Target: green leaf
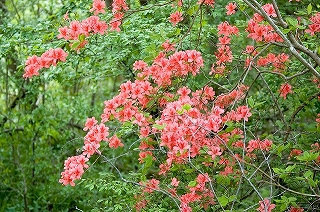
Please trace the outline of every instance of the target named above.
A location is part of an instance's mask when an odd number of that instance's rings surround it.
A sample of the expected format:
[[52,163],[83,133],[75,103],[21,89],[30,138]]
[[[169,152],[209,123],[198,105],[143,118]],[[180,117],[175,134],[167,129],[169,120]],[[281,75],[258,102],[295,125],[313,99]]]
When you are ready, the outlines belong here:
[[80,42],[79,41],[75,41],[71,46],[71,49],[75,49],[74,50],[78,48],[80,44]]
[[295,169],[296,165],[297,164],[293,164],[295,165],[289,166],[285,169],[285,172],[290,172]]
[[308,179],[308,178],[312,178],[313,174],[311,170],[308,170],[308,171],[304,173],[304,177]]
[[179,167],[178,166],[174,164],[174,165],[169,169],[173,172],[179,169]]
[[195,171],[193,170],[195,169],[187,169],[183,171],[185,172],[183,173],[189,174]]
[[250,108],[253,108],[255,104],[254,105],[254,101],[252,97],[250,96],[248,99],[248,103]]
[[283,169],[277,168],[272,168],[275,173],[278,174],[282,174],[283,173]]
[[197,4],[193,6],[189,9],[188,9],[186,13],[190,16],[191,16],[198,10],[199,6],[198,4]]
[[[317,54],[320,55],[320,47],[318,47],[317,50]],[[320,126],[319,124],[318,126]]]
[[177,114],[180,115],[181,115],[185,112],[184,111],[182,108],[181,110],[177,110]]
[[182,106],[183,109],[187,111],[188,111],[192,108],[190,104],[186,104]]
[[301,161],[305,161],[306,162],[315,160],[319,155],[320,154],[319,152],[313,153],[314,152],[309,153],[308,151],[305,151],[302,155],[296,156],[297,159]]
[[295,202],[297,199],[298,198],[292,197],[288,197],[288,201],[291,202]]
[[191,181],[188,183],[188,187],[195,187],[197,184],[197,182],[195,181]]
[[227,198],[224,194],[223,196],[217,197],[218,200],[222,207],[226,206],[229,202],[228,196]]
[[305,11],[300,10],[298,11],[293,13],[298,16],[303,16],[307,14]]
[[218,184],[229,185],[230,183],[230,178],[226,176],[218,175],[217,178],[217,182]]
[[311,2],[307,7],[307,13],[308,15],[311,14],[312,10],[312,7]]
[[85,35],[84,34],[80,34],[78,37],[79,41],[81,42],[85,40]]
[[148,168],[152,165],[153,161],[153,159],[151,155],[147,155],[143,160],[145,163],[145,167]]
[[262,101],[264,102],[255,103],[255,105],[253,106],[257,107],[264,104],[266,101]]
[[163,130],[165,128],[166,124],[161,125],[157,124],[153,124],[153,128],[160,130]]
[[298,23],[298,20],[295,18],[290,17],[286,17],[286,20],[288,24],[294,27],[297,27]]

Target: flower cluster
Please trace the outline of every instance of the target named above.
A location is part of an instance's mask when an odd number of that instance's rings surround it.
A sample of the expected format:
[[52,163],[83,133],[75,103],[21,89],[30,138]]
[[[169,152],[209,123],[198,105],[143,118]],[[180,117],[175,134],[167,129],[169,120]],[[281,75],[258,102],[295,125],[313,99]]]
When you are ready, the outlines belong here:
[[113,18],[110,22],[109,24],[111,27],[111,31],[115,31],[120,32],[120,27],[122,23],[122,20],[124,15],[124,11],[127,11],[129,8],[125,0],[114,0],[112,4],[112,8]]
[[262,7],[264,11],[265,11],[268,16],[273,17],[277,17],[276,11],[275,10],[272,4],[269,3],[262,6]]
[[[253,18],[249,20],[247,29],[246,30],[249,34],[248,33],[248,37],[254,39],[252,40],[267,42],[283,42],[283,39],[274,31],[272,26],[268,24],[264,24],[263,21],[264,20],[262,16],[256,13],[255,13]],[[267,15],[273,17],[277,17],[275,10],[272,4],[267,4],[262,6]]]
[[271,212],[276,206],[275,204],[271,204],[270,200],[268,199],[264,199],[263,201],[259,201],[260,206],[257,210],[261,212]]
[[144,187],[143,192],[150,193],[151,193],[156,190],[159,190],[159,185],[160,181],[155,179],[150,179],[152,180],[148,180],[145,182],[140,182],[139,184],[143,186]]
[[73,187],[75,185],[74,180],[80,179],[84,172],[83,168],[88,168],[88,165],[85,164],[93,154],[97,153],[100,154],[99,148],[100,146],[100,142],[103,141],[109,142],[109,148],[116,148],[124,146],[116,135],[111,136],[113,137],[108,138],[109,134],[109,128],[103,123],[98,124],[98,122],[93,116],[92,118],[88,118],[85,124],[84,131],[88,131],[84,139],[84,144],[82,154],[80,155],[69,158],[65,161],[64,168],[65,171],[61,173],[61,177],[60,182],[65,185],[69,184]]
[[227,15],[231,15],[236,13],[236,11],[237,5],[234,3],[229,3],[226,7],[227,12],[226,13]]
[[320,32],[320,12],[316,14],[310,18],[310,21],[313,23],[309,25],[307,30],[305,30],[305,32],[310,33],[313,37],[315,34],[316,33]]
[[91,34],[95,34],[99,33],[102,35],[107,31],[108,25],[97,16],[91,16],[86,19],[80,22],[78,21],[71,21],[69,25],[69,27],[65,26],[61,28],[59,28],[59,33],[58,38],[60,39],[62,38],[66,40],[79,40],[79,36],[81,35],[88,36]]
[[[220,36],[218,39],[219,41],[217,45],[218,47],[217,51],[215,52],[215,56],[217,60],[215,64],[212,64],[211,71],[209,74],[223,74],[225,70],[225,66],[227,63],[231,63],[233,59],[233,56],[231,51],[230,44],[231,39],[230,36],[233,35],[237,35],[239,31],[237,27],[231,25],[226,21],[218,25],[218,35]],[[217,67],[214,67],[216,63]]]
[[96,15],[100,13],[105,13],[105,10],[104,10],[106,6],[105,1],[101,0],[94,0],[93,5],[91,10],[90,8],[90,12],[94,12],[94,15]]
[[[88,42],[85,38],[91,35],[98,33],[102,35],[106,33],[110,25],[110,30],[120,31],[121,20],[122,20],[124,13],[122,12],[129,9],[125,1],[123,0],[114,0],[112,5],[113,9],[112,10],[114,17],[109,24],[102,20],[96,15],[100,13],[105,13],[105,2],[102,0],[93,0],[93,4],[90,10],[94,15],[89,17],[84,20],[80,21],[75,20],[70,22],[69,26],[64,26],[59,29],[59,34],[56,36],[60,39],[70,40],[74,41],[70,45],[74,50],[78,50],[84,47]],[[56,65],[57,61],[61,61],[65,62],[67,55],[60,47],[56,49],[51,49],[44,53],[43,53],[41,57],[33,56],[28,58],[26,62],[25,72],[23,76],[25,78],[30,78],[35,75],[39,75],[38,71],[42,68],[48,68],[52,65]],[[68,20],[68,14],[65,15],[65,20]]]
[[89,159],[83,155],[78,155],[80,156],[73,156],[68,158],[64,163],[64,172],[61,173],[61,179],[58,181],[64,185],[66,185],[70,184],[71,186],[75,186],[75,185],[74,181],[80,179],[81,179],[81,177],[84,172],[84,168],[88,168],[88,166],[86,163]]
[[292,86],[288,83],[283,84],[281,85],[279,90],[280,94],[280,96],[284,98],[285,100],[288,93],[293,93],[292,88]]
[[50,49],[42,54],[40,57],[34,55],[28,58],[25,63],[26,65],[25,69],[25,73],[23,75],[24,78],[30,78],[35,75],[39,75],[39,70],[43,68],[48,68],[53,65],[54,66],[56,66],[57,62],[60,61],[65,62],[68,55],[63,49],[59,48],[55,49]]
[[192,208],[188,205],[191,203],[196,202],[201,203],[202,200],[206,200],[204,202],[206,203],[202,204],[202,208],[206,208],[210,205],[212,205],[216,203],[212,200],[214,199],[214,195],[212,191],[211,190],[206,188],[206,183],[210,182],[211,180],[207,173],[203,174],[199,174],[194,182],[197,184],[193,186],[193,185],[188,188],[189,192],[185,194],[183,194],[180,198],[180,205],[181,211],[186,212],[192,212]]
[[274,68],[273,71],[280,72],[286,68],[286,67],[285,63],[289,62],[289,55],[283,53],[276,55],[272,53],[268,53],[265,57],[259,57],[256,63],[258,67],[263,67],[271,65]]
[[[161,138],[160,145],[167,148],[167,158],[166,162],[160,165],[160,174],[165,174],[174,163],[181,164],[188,160],[189,157],[193,158],[200,155],[200,149],[207,149],[207,155],[211,157],[212,161],[217,157],[222,155],[225,149],[225,145],[229,140],[227,134],[223,134],[219,133],[222,129],[227,122],[239,122],[243,120],[247,121],[251,114],[247,106],[241,106],[233,110],[226,112],[223,108],[225,103],[232,103],[235,99],[239,100],[243,93],[239,90],[237,90],[231,94],[216,98],[216,104],[212,107],[206,106],[208,101],[213,101],[215,98],[213,90],[211,87],[206,87],[202,90],[191,92],[189,88],[183,87],[178,90],[179,98],[177,101],[168,102],[162,112],[160,119],[156,121],[156,124],[160,126],[165,126],[161,130],[154,127],[152,131],[159,133]],[[208,136],[208,134],[212,134],[213,136]],[[220,136],[214,136],[218,134]]]
[[183,20],[182,13],[178,11],[175,12],[170,15],[169,21],[174,25],[172,26],[177,26],[175,25]]
[[198,0],[197,4],[202,4],[210,6],[213,8],[215,3],[215,0]]
[[247,147],[247,152],[250,153],[254,151],[255,150],[263,150],[268,151],[270,149],[273,142],[270,140],[266,139],[262,141],[259,140],[261,139],[258,139],[254,140],[250,140]]
[[144,66],[140,68],[138,66],[134,66],[136,70],[141,70],[141,73],[137,73],[139,78],[144,78],[148,79],[150,76],[154,81],[159,86],[171,85],[171,77],[180,77],[188,75],[188,73],[195,75],[199,72],[201,67],[203,67],[203,60],[200,52],[193,50],[182,51],[176,52],[167,58],[165,57],[165,53],[161,52],[158,57],[154,60],[153,64],[149,67]]

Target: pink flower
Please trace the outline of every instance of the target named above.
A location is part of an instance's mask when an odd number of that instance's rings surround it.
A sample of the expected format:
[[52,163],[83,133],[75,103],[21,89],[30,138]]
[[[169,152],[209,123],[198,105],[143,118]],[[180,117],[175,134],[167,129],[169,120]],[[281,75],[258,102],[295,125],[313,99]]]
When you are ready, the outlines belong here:
[[264,199],[263,201],[259,201],[260,206],[257,210],[261,212],[271,212],[276,206],[275,204],[271,204],[269,199]]
[[268,16],[277,17],[276,12],[272,4],[266,4],[262,6],[262,7],[267,14]]
[[65,19],[63,20],[68,20],[69,19],[68,12],[66,12],[63,17]]
[[197,4],[202,4],[202,3],[206,5],[211,6],[213,9],[215,2],[214,0],[198,0]]
[[159,190],[159,185],[160,181],[155,179],[151,179],[144,183],[140,182],[140,184],[145,186],[144,190],[142,191],[144,192],[151,193],[155,190]]
[[81,179],[81,177],[84,172],[84,168],[88,168],[88,166],[86,163],[88,160],[88,158],[83,155],[79,155],[77,156],[73,156],[68,158],[64,163],[64,172],[61,173],[61,179],[58,181],[64,185],[66,185],[70,184],[71,186],[75,186],[75,185],[74,181],[80,179]]
[[235,10],[237,6],[236,5],[235,3],[230,3],[226,6],[227,12],[226,13],[227,15],[231,15],[235,13],[237,11]]
[[163,47],[166,52],[173,51],[175,50],[175,43],[170,43],[169,39],[168,41],[167,39],[162,45],[162,49]]
[[25,72],[23,75],[24,78],[30,78],[35,75],[39,75],[38,71],[42,68],[48,68],[52,65],[55,66],[59,60],[65,62],[68,55],[63,49],[59,48],[56,49],[50,49],[45,52],[39,57],[35,55],[31,57],[28,58],[26,62]]
[[291,159],[289,158],[294,157],[302,154],[304,152],[302,150],[298,149],[293,149],[292,151],[291,149],[290,156],[287,158]]
[[90,11],[95,13],[93,14],[96,15],[100,13],[105,13],[104,7],[105,8],[106,6],[105,1],[99,0],[94,0],[93,5],[91,10],[90,8]]
[[121,143],[121,140],[115,135],[111,137],[109,141],[109,146],[110,148],[114,148],[123,147],[124,145],[125,144]]
[[287,95],[289,93],[293,93],[292,89],[291,91],[292,87],[290,84],[286,83],[284,84],[282,84],[279,90],[280,94],[280,96],[284,98],[285,100]]
[[237,27],[235,26],[230,25],[230,24],[226,21],[221,23],[218,25],[218,35],[223,35],[228,36],[233,35],[231,34],[237,35],[239,31]]
[[220,156],[222,153],[221,149],[219,148],[221,147],[216,146],[212,146],[211,148],[210,146],[210,151],[208,151],[208,154],[212,156],[210,157],[214,160],[216,156]]
[[94,118],[96,117],[91,117],[93,118],[88,118],[85,124],[85,128],[82,130],[86,131],[91,129],[95,126],[97,126],[95,125],[99,122]]
[[178,179],[174,177],[173,179],[172,177],[172,180],[171,185],[177,187],[179,185],[180,181],[176,180]]
[[121,12],[123,10],[125,11],[129,9],[129,7],[127,5],[125,0],[113,0],[112,7],[112,11],[114,14],[118,12]]
[[316,14],[310,18],[310,21],[313,23],[308,26],[310,28],[304,31],[311,34],[311,36],[314,36],[315,33],[320,32],[320,12]]
[[172,26],[176,26],[176,24],[183,20],[182,13],[178,11],[175,12],[170,15],[170,19],[168,20],[174,25]]
[[145,157],[146,159],[149,155],[154,159],[156,159],[152,157],[152,152],[150,151],[143,151],[139,153],[139,160],[138,158],[139,162],[140,163],[144,163],[145,161]]
[[298,207],[294,207],[292,205],[289,212],[303,212],[304,210],[305,209]]
[[250,112],[250,108],[249,108],[246,106],[239,106],[237,109],[236,114],[237,112],[237,118],[238,116],[239,120],[244,119],[244,121],[248,121],[248,117],[249,117],[253,114]]
[[145,70],[143,69],[147,68],[148,64],[142,60],[137,60],[139,61],[135,61],[133,65],[133,69],[136,70]]

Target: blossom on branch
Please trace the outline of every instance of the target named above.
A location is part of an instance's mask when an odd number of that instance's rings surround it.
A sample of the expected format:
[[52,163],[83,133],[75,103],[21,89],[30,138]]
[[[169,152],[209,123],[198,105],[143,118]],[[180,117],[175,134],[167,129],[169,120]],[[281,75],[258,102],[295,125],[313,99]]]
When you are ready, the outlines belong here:
[[231,15],[236,13],[236,10],[235,10],[237,7],[235,3],[229,3],[226,7],[227,12],[226,13],[227,15]]
[[293,93],[292,88],[292,86],[290,84],[286,83],[281,85],[279,90],[280,94],[280,96],[284,98],[285,100],[288,93]]
[[175,12],[170,15],[169,21],[174,25],[172,26],[177,26],[175,25],[183,20],[182,13],[178,11]]

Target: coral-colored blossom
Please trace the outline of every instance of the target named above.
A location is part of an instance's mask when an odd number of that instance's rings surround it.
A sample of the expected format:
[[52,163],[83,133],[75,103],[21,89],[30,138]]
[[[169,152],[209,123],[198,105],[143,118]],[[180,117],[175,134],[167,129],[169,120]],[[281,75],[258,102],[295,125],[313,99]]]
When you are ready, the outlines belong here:
[[180,182],[181,181],[176,180],[178,179],[174,177],[173,179],[172,177],[172,180],[171,185],[175,187],[179,187],[178,186]]
[[178,11],[175,12],[170,15],[169,21],[174,25],[172,26],[177,26],[175,25],[183,20],[182,13]]
[[271,204],[270,200],[268,199],[264,199],[263,201],[259,201],[260,206],[257,210],[261,212],[271,212],[276,206],[275,204]]
[[294,157],[302,154],[304,152],[302,150],[298,149],[295,149],[291,150],[290,154],[289,159],[292,157]]
[[104,10],[106,6],[105,1],[103,0],[94,0],[93,5],[91,10],[90,8],[90,11],[95,13],[93,14],[96,15],[100,13],[105,13],[105,10]]
[[135,61],[133,65],[133,69],[136,70],[143,70],[149,65],[142,60],[137,60],[139,61]]
[[277,16],[276,12],[272,4],[269,3],[262,6],[262,7],[267,14],[269,16],[273,17],[277,17]]
[[273,142],[271,140],[265,139],[264,141],[260,141],[259,137],[258,139],[252,140],[250,140],[247,146],[247,152],[250,153],[257,149],[268,151],[269,151]]
[[197,4],[202,4],[210,6],[213,8],[214,8],[215,1],[213,0],[198,0]]
[[121,140],[115,135],[113,136],[109,139],[109,146],[110,148],[114,148],[123,147],[124,145],[125,144],[121,143]]
[[82,129],[85,131],[86,131],[93,128],[98,122],[95,118],[96,117],[91,117],[93,118],[88,118],[85,124],[85,128]]
[[281,85],[279,90],[280,94],[280,96],[284,98],[285,100],[288,93],[293,93],[292,88],[292,86],[290,84],[286,83]]
[[310,20],[312,23],[309,25],[307,30],[305,30],[305,32],[310,33],[312,37],[313,36],[316,35],[314,34],[320,32],[320,12],[318,12],[318,13],[311,17]]
[[237,11],[235,10],[237,7],[235,3],[229,3],[226,7],[227,12],[226,13],[227,15],[231,15],[235,13]]
[[74,181],[80,179],[81,179],[81,177],[84,172],[84,168],[88,168],[88,166],[86,163],[88,160],[88,158],[83,155],[78,155],[80,156],[73,156],[68,158],[64,163],[64,172],[61,173],[61,179],[58,181],[64,185],[66,185],[70,184],[71,186],[75,186],[75,185]]
[[167,39],[161,46],[163,47],[166,52],[173,51],[175,50],[175,43],[170,43],[169,39],[168,41]]
[[159,190],[159,185],[160,181],[156,179],[152,178],[154,179],[148,180],[145,182],[140,182],[139,184],[144,186],[144,188],[143,192],[151,193],[156,190]]
[[290,212],[303,212],[304,210],[305,209],[298,207],[294,207],[292,205],[289,211]]
[[24,78],[30,78],[35,75],[39,75],[39,70],[43,68],[48,68],[51,66],[56,66],[57,62],[60,61],[65,62],[68,55],[63,49],[59,48],[55,49],[49,49],[49,50],[45,52],[39,57],[35,55],[28,57],[27,61],[25,62],[26,66],[25,68],[25,72],[23,75]]

